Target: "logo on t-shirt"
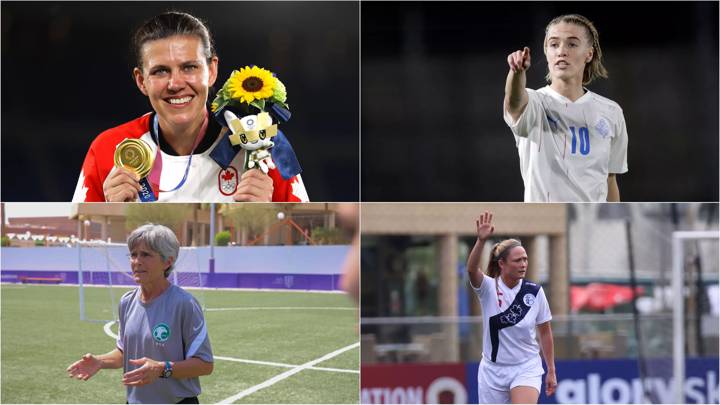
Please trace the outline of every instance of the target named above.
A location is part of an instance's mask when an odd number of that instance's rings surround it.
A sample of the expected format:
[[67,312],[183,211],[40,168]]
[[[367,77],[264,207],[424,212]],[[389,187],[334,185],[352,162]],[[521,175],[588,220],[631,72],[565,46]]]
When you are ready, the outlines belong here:
[[605,118],[601,117],[595,126],[596,131],[604,138],[608,136],[610,132],[610,127],[608,122]]
[[236,192],[238,185],[238,171],[232,166],[228,166],[227,169],[220,170],[218,174],[218,183],[219,191],[224,195],[228,196],[232,195]]
[[521,306],[519,304],[515,304],[508,309],[505,314],[500,317],[500,323],[507,325],[514,325],[520,320],[523,311]]
[[523,298],[523,303],[524,301],[525,305],[529,307],[532,306],[535,300],[535,296],[532,294],[528,294],[525,294]]
[[162,343],[167,341],[171,334],[170,327],[164,323],[160,323],[154,327],[152,331],[152,335],[155,341]]

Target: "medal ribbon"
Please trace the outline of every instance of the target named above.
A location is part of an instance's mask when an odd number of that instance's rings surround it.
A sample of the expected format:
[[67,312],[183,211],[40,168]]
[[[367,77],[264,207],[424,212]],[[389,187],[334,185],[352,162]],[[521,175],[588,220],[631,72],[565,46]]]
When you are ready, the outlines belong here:
[[148,180],[148,177],[143,177],[139,182],[141,186],[141,189],[138,194],[139,198],[141,202],[152,202],[157,201],[151,185]]
[[154,164],[148,177],[152,186],[151,190],[158,190],[158,192],[170,192],[178,190],[179,188],[183,186],[187,179],[191,165],[193,155],[195,150],[204,137],[208,126],[208,114],[206,109],[203,123],[193,145],[184,173],[183,177],[179,183],[175,187],[170,190],[164,190],[160,189],[160,180],[162,169],[162,161],[159,137],[159,126],[157,112],[153,118],[153,137],[157,145],[156,155],[155,157]]

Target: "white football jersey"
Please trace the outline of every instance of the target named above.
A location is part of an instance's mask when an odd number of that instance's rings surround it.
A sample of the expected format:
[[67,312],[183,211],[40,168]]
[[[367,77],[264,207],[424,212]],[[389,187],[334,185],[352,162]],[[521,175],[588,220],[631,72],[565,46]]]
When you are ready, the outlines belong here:
[[[499,330],[499,346],[495,364],[502,365],[517,365],[531,361],[535,361],[540,352],[536,337],[536,326],[551,320],[552,318],[548,302],[541,286],[535,297],[522,297],[531,307],[522,320],[513,326],[503,328]],[[510,289],[503,283],[502,279],[498,277],[497,292],[495,279],[483,274],[483,282],[479,288],[472,286],[481,303],[483,320],[483,358],[486,362],[492,358],[492,349],[490,333],[490,318],[508,309],[515,299],[523,283],[518,283],[514,288]],[[499,298],[502,304],[498,303]]]
[[627,152],[628,136],[623,112],[619,105],[613,101],[589,91],[574,102],[554,91],[549,85],[538,90],[526,89],[528,94],[528,104],[516,123],[505,109],[503,118],[514,134],[519,156],[521,173],[524,184],[524,202],[606,202],[608,193],[607,180],[609,174],[619,174],[627,172]]

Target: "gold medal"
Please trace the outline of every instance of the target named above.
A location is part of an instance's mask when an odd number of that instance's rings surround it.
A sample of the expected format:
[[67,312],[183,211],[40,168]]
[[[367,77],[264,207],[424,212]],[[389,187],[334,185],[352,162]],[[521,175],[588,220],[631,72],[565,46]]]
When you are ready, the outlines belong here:
[[134,139],[126,138],[116,146],[116,150],[114,156],[114,163],[116,167],[123,167],[136,173],[141,179],[147,176],[151,170],[154,159],[151,148],[143,141],[139,139]]

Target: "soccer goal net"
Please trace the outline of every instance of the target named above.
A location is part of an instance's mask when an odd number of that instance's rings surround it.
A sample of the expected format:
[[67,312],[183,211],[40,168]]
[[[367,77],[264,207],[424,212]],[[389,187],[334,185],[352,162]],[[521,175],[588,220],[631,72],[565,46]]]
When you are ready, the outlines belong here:
[[[119,301],[123,294],[137,286],[132,275],[127,245],[119,243],[83,242],[77,244],[78,256],[78,274],[80,319],[92,322],[103,322],[116,321],[118,317],[118,307]],[[191,247],[181,247],[180,252],[173,269],[168,278],[170,282],[187,289],[196,297],[203,308],[205,308],[205,299],[204,288],[207,284],[207,277],[208,257],[203,258],[198,249]]]

